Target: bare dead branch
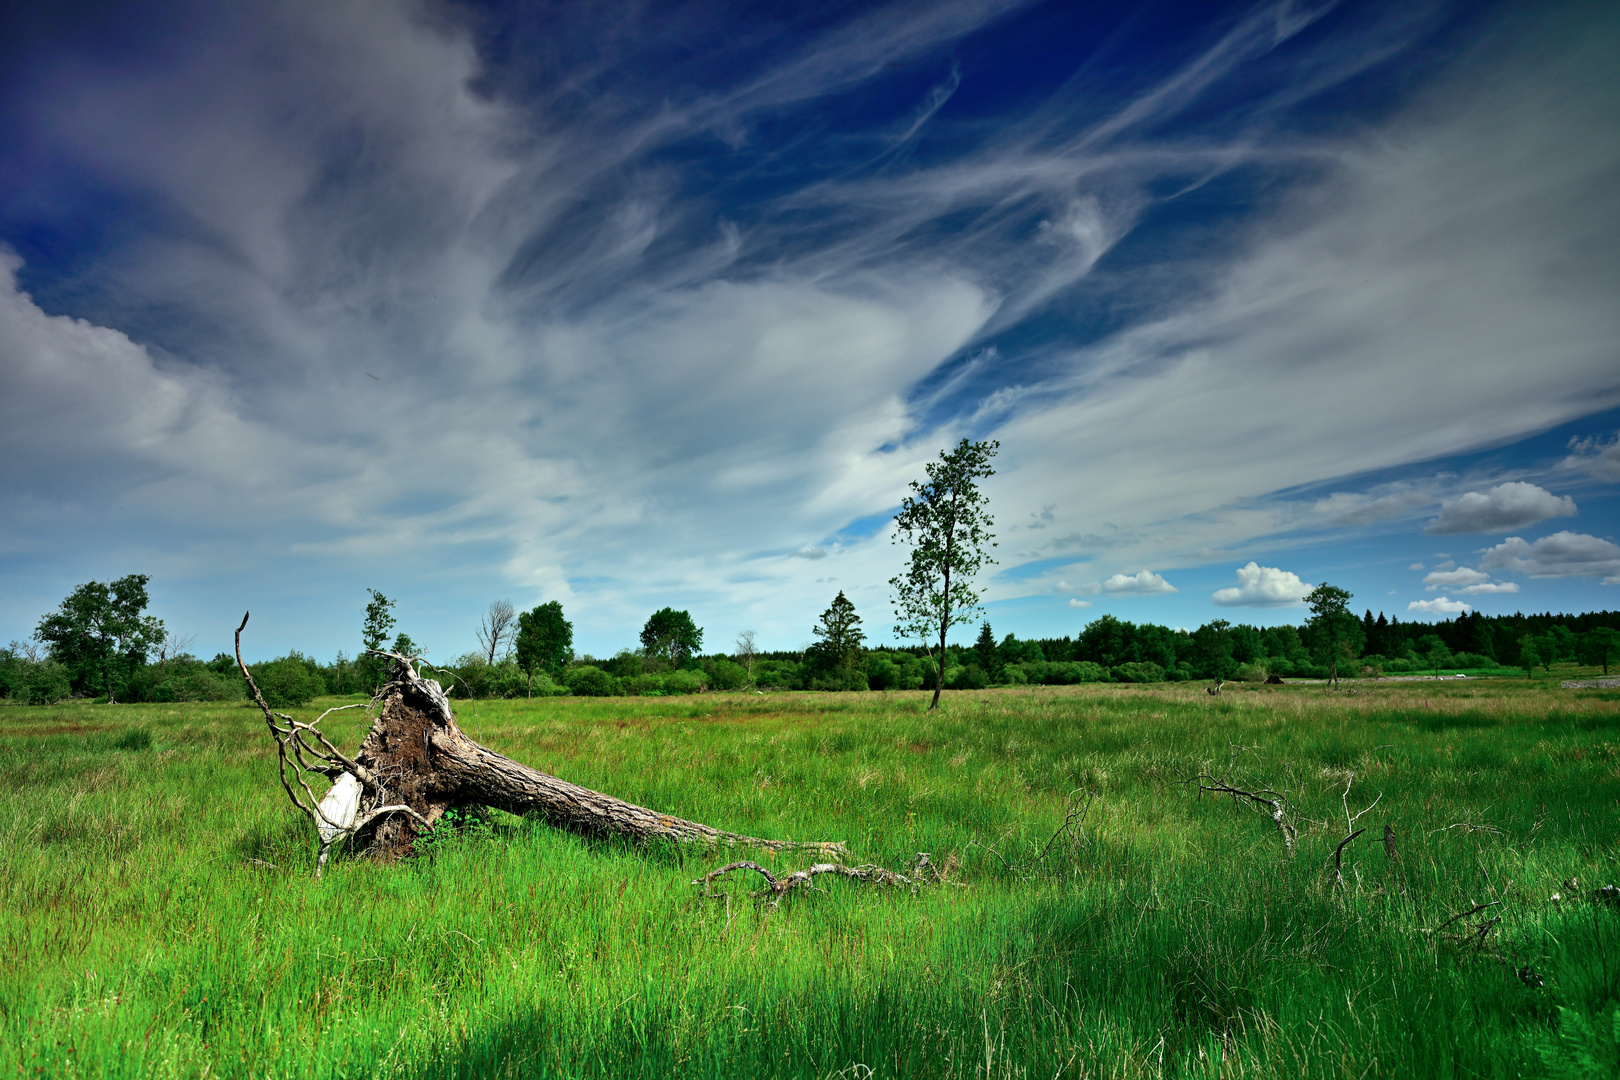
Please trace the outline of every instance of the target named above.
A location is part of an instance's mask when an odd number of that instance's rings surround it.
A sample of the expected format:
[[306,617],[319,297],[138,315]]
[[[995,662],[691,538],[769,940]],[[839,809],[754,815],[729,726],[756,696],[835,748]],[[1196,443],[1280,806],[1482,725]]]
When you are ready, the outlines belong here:
[[1200,791],[1229,795],[1235,803],[1246,800],[1255,807],[1264,807],[1272,811],[1269,815],[1280,831],[1288,856],[1294,855],[1297,829],[1288,819],[1286,799],[1282,794],[1270,789],[1257,789],[1253,791],[1233,786],[1205,773],[1182,782],[1187,783],[1199,782]]
[[1366,829],[1358,829],[1341,840],[1335,849],[1332,857],[1336,884],[1343,885],[1342,864],[1342,854],[1346,846],[1363,833]]
[[[765,867],[751,860],[739,860],[718,868],[691,882],[692,886],[703,886],[705,896],[712,895],[711,884],[719,877],[740,870],[755,872],[765,878],[766,885],[759,895],[768,895],[772,898],[767,910],[774,911],[788,894],[798,888],[814,888],[812,882],[814,877],[825,874],[847,877],[875,885],[895,885],[913,887],[920,883],[916,880],[873,864],[852,867],[837,863],[819,863],[778,878]],[[926,861],[926,853],[919,853],[922,859]]]

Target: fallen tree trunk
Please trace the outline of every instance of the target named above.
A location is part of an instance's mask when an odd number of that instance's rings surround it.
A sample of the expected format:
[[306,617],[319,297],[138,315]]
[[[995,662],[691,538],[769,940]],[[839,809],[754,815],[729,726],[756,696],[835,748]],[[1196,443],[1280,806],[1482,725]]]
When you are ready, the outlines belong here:
[[[639,841],[664,840],[715,847],[753,847],[777,852],[802,851],[838,856],[849,854],[843,843],[769,840],[730,832],[651,810],[543,773],[474,742],[460,730],[441,685],[416,673],[411,657],[379,652],[391,662],[390,680],[371,702],[378,707],[375,721],[352,759],[331,743],[318,727],[329,711],[309,724],[269,709],[240,655],[240,636],[248,618],[246,614],[236,633],[237,661],[277,743],[282,784],[293,804],[312,817],[322,844],[317,867],[323,867],[331,849],[346,842],[388,860],[413,853],[415,838],[434,828],[448,809],[486,806],[521,815],[534,815],[560,828],[585,836],[620,836]],[[324,796],[317,799],[307,777],[315,773],[334,781]]]

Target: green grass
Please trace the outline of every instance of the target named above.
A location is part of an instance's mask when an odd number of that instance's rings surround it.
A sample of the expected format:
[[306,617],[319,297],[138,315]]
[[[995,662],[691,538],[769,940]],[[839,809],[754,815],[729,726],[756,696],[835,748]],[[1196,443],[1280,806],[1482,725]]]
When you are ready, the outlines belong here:
[[[309,825],[286,804],[258,715],[237,705],[87,706],[0,709],[0,1075],[164,1077],[803,1076],[1456,1076],[1603,1075],[1613,1068],[1620,979],[1620,911],[1588,900],[1592,887],[1619,880],[1620,692],[1506,680],[1365,685],[1334,695],[1315,687],[1235,687],[1213,700],[1199,686],[1081,687],[956,693],[932,716],[922,694],[721,696],[461,703],[458,719],[474,738],[537,767],[639,803],[756,836],[847,840],[859,858],[895,867],[922,850],[952,878],[912,893],[834,881],[769,913],[735,881],[729,908],[687,884],[727,854],[589,842],[502,814],[400,866],[343,860],[315,881]],[[1180,781],[1232,762],[1234,780],[1284,791],[1302,816],[1298,855],[1290,861],[1270,820]],[[1083,842],[1062,840],[1025,867],[1061,824],[1074,790],[1092,792]],[[1343,886],[1327,863],[1344,830],[1343,790],[1353,813],[1382,796],[1345,852]],[[1471,918],[1433,932],[1449,915],[1501,898],[1482,946]],[[342,713],[328,722],[352,746],[364,721]],[[1385,823],[1396,828],[1401,858],[1391,863],[1380,842]]]

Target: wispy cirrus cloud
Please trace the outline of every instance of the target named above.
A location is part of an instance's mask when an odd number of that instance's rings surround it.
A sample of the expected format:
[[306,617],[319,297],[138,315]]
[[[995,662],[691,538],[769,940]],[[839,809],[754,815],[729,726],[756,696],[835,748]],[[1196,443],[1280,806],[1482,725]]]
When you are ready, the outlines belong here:
[[[358,581],[408,588],[440,622],[418,638],[454,641],[492,595],[568,601],[585,648],[622,645],[649,609],[669,604],[796,641],[825,602],[827,558],[878,625],[895,554],[880,523],[938,448],[968,434],[1002,439],[994,504],[1027,529],[1003,570],[1051,560],[1039,573],[995,579],[997,598],[1042,595],[1058,619],[1083,602],[1050,582],[1096,578],[1090,595],[1192,603],[1165,580],[1289,530],[1353,529],[1414,514],[1435,500],[1418,489],[1330,495],[1311,508],[1268,504],[1266,494],[1495,442],[1588,412],[1613,398],[1612,195],[1610,35],[1566,14],[1538,20],[1535,49],[1485,27],[1395,103],[1356,112],[1358,77],[1400,62],[1451,16],[1437,3],[1350,19],[1337,9],[1260,5],[1192,21],[1169,49],[1142,42],[1125,78],[1102,44],[1077,45],[1071,67],[1022,82],[997,73],[1023,56],[998,36],[1028,5],[967,2],[769,15],[719,35],[703,5],[654,17],[634,6],[430,19],[413,6],[278,5],[142,11],[172,30],[173,50],[106,60],[77,41],[33,42],[7,73],[0,237],[31,248],[0,290],[0,452],[45,464],[7,476],[0,545],[38,557],[5,579],[8,613],[108,565],[154,567],[192,585],[199,618],[245,587],[286,602],[288,625],[348,626]],[[347,628],[321,640],[289,632],[280,647],[353,648]],[[49,418],[72,405],[85,436],[73,444]],[[1379,410],[1333,409],[1396,385]],[[216,566],[261,568],[221,586]],[[1600,464],[1608,450],[1581,445],[1569,457]]]

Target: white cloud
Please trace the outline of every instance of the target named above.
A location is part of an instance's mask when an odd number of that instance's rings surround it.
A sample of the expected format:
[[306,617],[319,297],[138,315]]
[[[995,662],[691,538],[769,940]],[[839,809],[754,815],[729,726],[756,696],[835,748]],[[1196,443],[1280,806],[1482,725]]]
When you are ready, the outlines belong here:
[[1583,471],[1600,480],[1620,483],[1620,433],[1606,442],[1595,436],[1571,439],[1569,445],[1570,455],[1561,463],[1563,467]]
[[1440,514],[1425,527],[1426,532],[1440,535],[1474,533],[1502,532],[1520,528],[1549,518],[1574,515],[1578,511],[1574,500],[1567,496],[1557,496],[1537,485],[1525,482],[1509,482],[1495,486],[1487,493],[1471,492],[1443,501]]
[[1103,592],[1111,594],[1161,594],[1174,593],[1180,591],[1159,574],[1144,569],[1133,575],[1117,573],[1102,581],[1100,585]]
[[1332,525],[1356,525],[1367,524],[1381,519],[1405,515],[1418,508],[1432,505],[1436,500],[1433,496],[1420,492],[1407,490],[1376,496],[1366,494],[1334,493],[1312,505],[1315,511],[1328,517]]
[[1460,567],[1454,570],[1444,571],[1436,570],[1426,575],[1423,582],[1430,592],[1442,587],[1451,588],[1473,585],[1489,580],[1490,574],[1466,567]]
[[1093,606],[1093,602],[1071,597],[1067,602],[1067,606],[1072,609],[1085,609]]
[[1409,602],[1408,611],[1432,615],[1454,615],[1468,612],[1472,610],[1472,606],[1464,601],[1452,600],[1444,596],[1432,600],[1416,601]]
[[1604,584],[1620,584],[1620,545],[1597,537],[1564,530],[1530,543],[1519,537],[1511,537],[1483,552],[1480,564],[1490,569],[1520,573],[1539,578],[1581,576],[1604,577]]
[[1421,562],[1415,562],[1410,564],[1408,568],[1411,571],[1420,571],[1425,569],[1425,564]]
[[1313,587],[1301,580],[1296,574],[1273,567],[1261,567],[1254,560],[1235,571],[1240,585],[1219,590],[1211,596],[1215,603],[1222,606],[1271,607],[1293,606],[1302,603]]
[[1519,585],[1515,582],[1496,583],[1484,582],[1465,587],[1461,590],[1464,594],[1473,595],[1484,595],[1513,594],[1519,592]]

